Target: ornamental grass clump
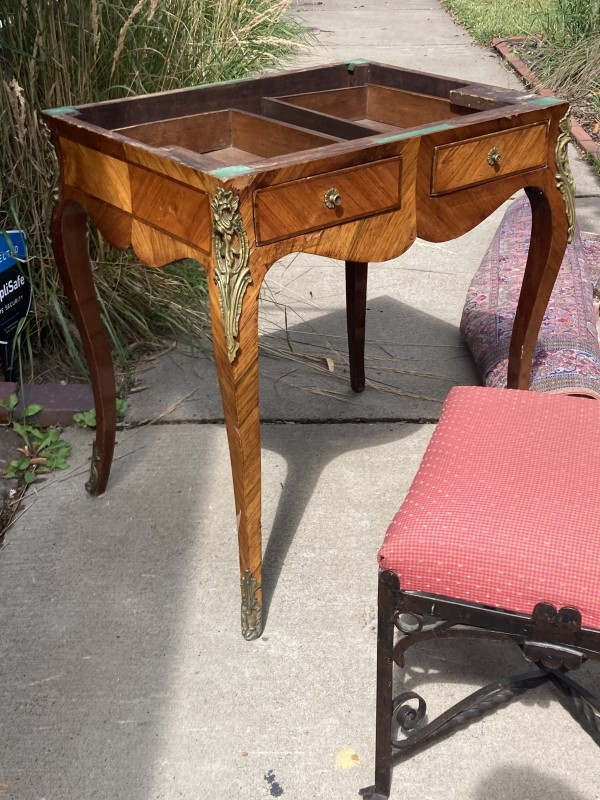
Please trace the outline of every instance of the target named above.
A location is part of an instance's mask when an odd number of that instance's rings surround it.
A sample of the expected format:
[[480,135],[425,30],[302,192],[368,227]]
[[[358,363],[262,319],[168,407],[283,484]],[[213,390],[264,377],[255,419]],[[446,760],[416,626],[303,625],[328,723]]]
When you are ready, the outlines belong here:
[[[571,101],[574,114],[582,125],[597,141],[600,129],[600,0],[485,0],[440,0],[457,20],[469,30],[480,44],[488,45],[496,38],[521,36],[525,39],[518,48],[519,54],[540,80],[542,86]],[[600,175],[600,159],[592,160],[595,171]]]
[[[26,353],[28,364],[60,365],[61,372],[85,372],[79,341],[53,262],[48,231],[56,181],[56,160],[40,111],[47,108],[81,104],[247,76],[279,65],[294,53],[306,35],[300,25],[288,13],[290,0],[91,0],[9,0],[0,9],[0,230],[24,229],[28,246],[28,261],[22,266],[33,287],[32,312],[20,335],[20,353]],[[184,262],[158,271],[136,265],[133,255],[114,252],[93,232],[91,243],[95,278],[103,314],[118,363],[125,368],[136,347],[160,344],[165,334],[192,342],[206,331],[204,273],[195,262]]]
[[536,37],[537,43],[532,62],[533,68],[544,83],[557,93],[572,98],[588,97],[600,87],[600,0],[554,0],[554,2],[540,18],[541,33]]

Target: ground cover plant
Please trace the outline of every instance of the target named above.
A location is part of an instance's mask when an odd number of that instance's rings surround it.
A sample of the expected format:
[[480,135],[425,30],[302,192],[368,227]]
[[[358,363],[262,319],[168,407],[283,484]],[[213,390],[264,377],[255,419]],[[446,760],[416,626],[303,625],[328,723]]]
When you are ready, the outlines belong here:
[[21,438],[21,446],[16,448],[19,453],[18,457],[10,461],[2,476],[6,479],[17,478],[27,485],[35,482],[40,476],[58,469],[67,469],[71,446],[61,438],[59,430],[55,427],[41,428],[28,421],[42,410],[42,406],[38,404],[30,404],[17,413],[18,398],[16,394],[11,394],[7,401],[0,402],[7,418],[6,424]]
[[500,37],[522,35],[529,35],[538,29],[540,16],[548,12],[555,0],[487,0],[483,2],[479,0],[441,0],[442,4],[457,20],[461,25],[467,29],[480,44],[489,45],[495,37]]
[[[56,164],[45,126],[40,122],[40,110],[241,77],[279,65],[295,51],[305,34],[297,21],[287,14],[290,0],[88,0],[7,0],[0,9],[0,230],[21,229],[26,233],[29,257],[23,268],[33,287],[33,310],[20,335],[19,355],[26,354],[28,378],[43,379],[46,366],[65,377],[86,372],[80,346],[52,259],[48,230],[56,180]],[[91,243],[97,289],[118,367],[126,368],[135,349],[164,341],[164,335],[197,342],[206,330],[204,273],[195,262],[184,262],[162,270],[150,270],[135,263],[131,255],[116,253],[93,233]],[[31,376],[31,365],[38,365],[37,373]]]

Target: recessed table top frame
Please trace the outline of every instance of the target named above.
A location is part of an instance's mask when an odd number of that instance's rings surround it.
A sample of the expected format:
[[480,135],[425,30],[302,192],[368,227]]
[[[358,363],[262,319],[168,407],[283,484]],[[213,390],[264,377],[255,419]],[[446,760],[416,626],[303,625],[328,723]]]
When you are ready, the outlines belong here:
[[509,353],[508,386],[527,389],[538,330],[574,224],[574,187],[568,164],[569,108],[564,101],[359,60],[258,78],[47,111],[45,115],[61,164],[60,191],[52,222],[54,255],[82,338],[93,387],[97,416],[97,431],[88,490],[97,496],[107,488],[116,431],[115,384],[109,344],[97,301],[87,245],[87,218],[91,218],[108,242],[120,249],[132,246],[140,261],[155,268],[191,256],[207,271],[214,350],[228,436],[233,477],[240,560],[242,633],[249,640],[262,633],[261,463],[258,394],[258,298],[263,279],[273,263],[287,253],[302,251],[345,261],[351,382],[356,392],[364,388],[364,339],[367,262],[385,261],[403,254],[418,236],[435,243],[458,237],[476,226],[519,189],[525,189],[532,206],[532,237]]

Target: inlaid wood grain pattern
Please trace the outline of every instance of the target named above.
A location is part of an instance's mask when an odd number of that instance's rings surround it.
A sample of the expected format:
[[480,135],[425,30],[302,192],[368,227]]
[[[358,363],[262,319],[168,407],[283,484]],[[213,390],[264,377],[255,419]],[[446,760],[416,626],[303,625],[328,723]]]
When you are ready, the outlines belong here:
[[131,245],[136,256],[142,263],[149,267],[158,268],[182,259],[189,258],[197,260],[203,266],[207,263],[208,251],[193,247],[165,233],[138,220],[133,218],[131,228]]
[[[64,182],[66,186],[75,188],[81,193],[97,201],[102,201],[146,223],[207,253],[211,250],[211,226],[209,208],[209,198],[206,193],[143,168],[133,165],[67,140],[61,140],[64,163]],[[141,230],[138,224],[137,231]]]
[[[481,183],[488,182],[516,173],[545,166],[548,146],[548,123],[544,121],[536,124],[500,133],[494,133],[457,143],[436,147],[434,151],[431,190],[432,194],[442,194]],[[489,158],[493,149],[497,151],[499,160],[497,164],[490,163]]]
[[[416,239],[416,173],[419,142],[415,138],[385,146],[385,150],[377,150],[379,155],[386,153],[390,162],[394,164],[394,156],[388,155],[395,152],[396,156],[402,156],[400,183],[401,194],[399,207],[395,210],[340,223],[329,227],[322,227],[307,233],[265,244],[257,238],[254,244],[262,259],[269,265],[288,253],[299,251],[318,254],[338,259],[357,262],[384,261],[401,255]],[[347,159],[341,160],[337,159],[324,159],[319,167],[319,175],[323,169],[326,175],[332,175],[327,169],[347,163]],[[237,182],[237,189],[243,192],[261,185],[250,178]],[[298,180],[298,170],[295,164],[279,173],[278,178],[288,177]],[[273,183],[273,187],[285,186],[289,183],[283,180],[283,184]],[[327,189],[331,183],[327,181]]]
[[[463,124],[472,117],[460,119],[464,122],[457,127],[435,132],[422,139],[418,157],[417,196],[417,220],[418,236],[429,241],[440,242],[450,240],[467,232],[479,224],[514,193],[528,185],[536,186],[547,185],[548,173],[552,184],[557,171],[554,151],[558,135],[558,122],[568,109],[567,103],[547,108],[537,108],[524,112],[523,107],[518,105],[507,109],[504,116],[497,117],[498,112],[486,112],[482,115],[485,121]],[[491,145],[495,137],[506,135],[513,129],[521,129],[537,125],[540,131],[544,131],[546,145],[544,155],[538,148],[537,155],[543,162],[541,166],[505,175],[497,175],[493,169],[489,168],[494,174],[490,181],[471,184],[473,173],[466,170],[454,180],[458,184],[454,190],[440,195],[433,194],[433,179],[436,151],[447,146],[459,146],[466,142],[471,149],[482,146],[469,140],[482,139],[485,143],[481,151],[481,156],[484,160],[488,141]],[[510,155],[511,164],[516,164]],[[525,159],[531,158],[526,152]],[[458,159],[454,164],[458,168]]]
[[123,250],[132,247],[139,260],[148,267],[160,267],[184,258],[193,258],[205,264],[209,252],[200,250],[133,218],[131,215],[68,186],[64,186],[62,192],[64,200],[73,200],[85,210],[108,243],[117,249]]
[[229,361],[221,323],[220,298],[214,281],[208,281],[215,358],[226,424],[231,460],[236,509],[235,515],[238,537],[241,574],[249,570],[260,584],[262,555],[261,538],[261,470],[260,425],[258,395],[258,298],[261,282],[255,278],[245,293],[239,337],[239,349],[234,364]]
[[64,184],[61,188],[61,195],[63,201],[72,200],[85,210],[106,241],[113,247],[123,251],[131,245],[132,237],[131,233],[132,221],[131,215],[105,202],[91,196],[73,187]]
[[[319,228],[329,227],[360,217],[365,217],[401,206],[401,156],[364,165],[275,186],[257,191],[254,198],[256,231],[258,242],[268,242],[293,236]],[[327,207],[324,199],[329,190],[337,192],[341,204],[332,208]]]
[[136,164],[158,174],[164,175],[185,185],[205,191],[210,194],[215,190],[216,182],[207,173],[215,167],[213,160],[205,155],[193,153],[185,148],[179,148],[175,146],[166,148],[153,148],[143,144],[135,145],[131,142],[123,144],[123,157],[131,164]]
[[[240,571],[241,578],[248,572],[260,586],[262,582],[261,489],[261,461],[258,366],[258,302],[263,279],[271,265],[271,255],[252,246],[248,264],[252,277],[244,295],[237,339],[239,347],[234,362],[230,360],[222,322],[221,305],[222,301],[215,278],[216,260],[214,251],[208,263],[207,278],[214,352],[230,451],[235,501],[235,521],[238,539]],[[241,222],[245,231],[252,231],[252,214],[251,189],[238,189]],[[259,587],[254,598],[262,604],[262,592]]]
[[66,185],[74,187],[96,199],[104,201],[131,214],[131,194],[128,165],[121,160],[84,146],[66,139],[60,139],[60,149],[62,153],[63,173],[63,180]]
[[132,215],[141,222],[145,222],[163,232],[194,246],[207,253],[211,251],[211,221],[208,194],[164,177],[153,172],[130,165],[129,170],[131,193],[131,205]]

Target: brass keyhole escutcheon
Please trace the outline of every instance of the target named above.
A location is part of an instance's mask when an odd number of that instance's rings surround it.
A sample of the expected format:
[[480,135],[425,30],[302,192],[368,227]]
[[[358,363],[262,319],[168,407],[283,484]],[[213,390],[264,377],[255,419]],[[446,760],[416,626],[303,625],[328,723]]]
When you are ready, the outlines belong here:
[[501,154],[499,149],[497,147],[493,147],[488,153],[487,160],[490,166],[497,167],[499,166],[501,158]]
[[329,188],[325,194],[324,199],[324,203],[326,207],[330,209],[334,209],[340,206],[342,202],[341,196],[339,192],[336,188]]

